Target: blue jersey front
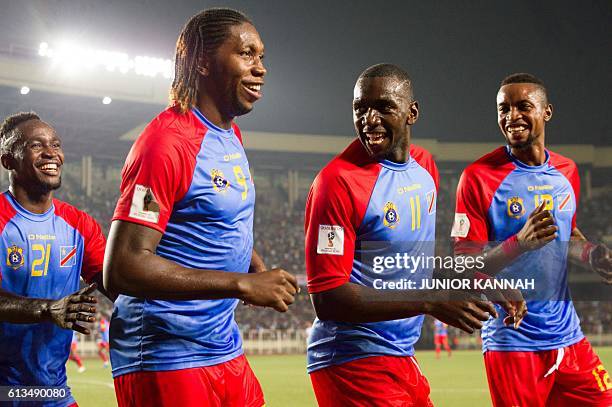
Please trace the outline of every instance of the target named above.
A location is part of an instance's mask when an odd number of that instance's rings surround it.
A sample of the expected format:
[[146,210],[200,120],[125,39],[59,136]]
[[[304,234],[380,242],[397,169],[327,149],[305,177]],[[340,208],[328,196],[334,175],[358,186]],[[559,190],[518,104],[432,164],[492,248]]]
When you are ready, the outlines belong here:
[[[395,262],[396,254],[418,257],[432,256],[434,252],[437,171],[430,155],[416,146],[412,146],[408,162],[399,164],[387,161],[371,162],[364,157],[363,147],[357,141],[323,169],[311,187],[306,210],[306,260],[309,292],[314,293],[330,290],[347,282],[383,290],[407,288],[401,285],[413,280],[419,286],[422,279],[431,277],[433,269],[426,267],[409,268]],[[349,323],[315,320],[308,346],[308,372],[366,357],[383,355],[410,356],[414,354],[414,344],[419,338],[424,316],[372,323]]]
[[[158,255],[189,268],[218,270],[244,273],[248,272],[253,248],[252,228],[255,193],[245,152],[240,141],[238,127],[226,131],[215,126],[196,110],[181,115],[170,108],[153,120],[136,142],[127,159],[122,176],[121,196],[113,219],[139,223],[164,233],[157,248]],[[115,376],[138,370],[172,370],[218,364],[242,355],[242,344],[234,313],[238,299],[175,301],[151,300],[122,295],[116,301],[110,330],[112,367]]]
[[[78,290],[81,273],[88,280],[101,271],[105,241],[99,227],[91,217],[62,202],[56,200],[51,208],[43,214],[35,214],[28,211],[19,204],[10,193],[6,192],[0,195],[0,225],[1,229],[0,250],[3,254],[0,271],[2,289],[16,295],[33,298],[59,299]],[[72,331],[60,328],[51,322],[34,324],[0,323],[0,386],[49,386],[66,388],[69,394],[65,399],[55,402],[48,402],[44,405],[63,406],[75,403],[67,387],[65,365],[69,355]]]
[[574,162],[547,150],[545,163],[538,166],[528,166],[511,155],[509,148],[501,148],[479,160],[466,169],[461,179],[457,194],[456,220],[464,220],[463,227],[456,225],[454,233],[458,253],[466,242],[501,242],[518,233],[524,225],[530,213],[545,201],[545,208],[551,212],[558,228],[558,236],[556,240],[535,251],[525,253],[498,274],[498,278],[534,278],[536,289],[523,292],[528,306],[528,312],[519,329],[504,326],[501,318],[487,320],[482,330],[483,350],[505,350],[522,351],[555,349],[576,343],[583,338],[576,312],[570,298],[567,283],[567,248],[575,222],[579,190],[578,172]]

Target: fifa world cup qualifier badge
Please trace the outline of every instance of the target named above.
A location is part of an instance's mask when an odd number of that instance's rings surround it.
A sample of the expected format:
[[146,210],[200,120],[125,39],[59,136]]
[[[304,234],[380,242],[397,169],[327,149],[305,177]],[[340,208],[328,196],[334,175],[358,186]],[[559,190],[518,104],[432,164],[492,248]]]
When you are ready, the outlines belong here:
[[224,193],[227,189],[229,186],[229,181],[225,178],[223,173],[221,170],[213,169],[212,168],[211,175],[212,183],[214,188],[216,192]]
[[6,265],[16,270],[24,265],[23,249],[17,246],[18,245],[14,245],[7,248],[7,258]]
[[511,217],[517,219],[521,218],[525,213],[525,209],[523,204],[523,200],[519,197],[512,197],[507,200],[507,214]]
[[386,227],[393,228],[399,223],[400,218],[397,209],[396,205],[392,202],[387,202],[384,207],[384,214],[383,223]]

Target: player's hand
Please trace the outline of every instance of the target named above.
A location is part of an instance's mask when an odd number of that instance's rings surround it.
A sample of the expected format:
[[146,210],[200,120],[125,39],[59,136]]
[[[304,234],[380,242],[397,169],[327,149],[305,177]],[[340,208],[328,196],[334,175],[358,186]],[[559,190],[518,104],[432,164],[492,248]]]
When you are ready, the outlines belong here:
[[503,290],[486,290],[483,292],[489,300],[501,306],[507,315],[504,317],[503,322],[506,326],[511,325],[517,330],[528,311],[526,302],[520,290],[512,289],[507,289]]
[[545,210],[546,201],[543,201],[529,216],[524,226],[516,235],[519,246],[524,250],[534,250],[539,248],[556,239],[558,228],[555,224],[552,214],[549,210]]
[[453,296],[460,295],[463,299],[458,298],[451,301],[443,297],[449,295],[442,292],[438,298],[434,297],[433,301],[426,302],[426,313],[441,321],[471,334],[477,329],[482,329],[482,321],[487,321],[492,316],[496,318],[499,316],[491,302],[480,299],[472,294],[468,293],[453,294]]
[[98,286],[94,283],[58,300],[49,301],[47,311],[47,318],[60,327],[66,329],[71,329],[86,335],[90,334],[90,329],[78,324],[77,322],[91,323],[95,321],[96,309],[94,305],[97,301],[95,297],[90,295]]
[[287,312],[288,306],[294,302],[296,293],[299,292],[299,288],[296,277],[284,270],[279,268],[265,271],[264,272],[243,274],[239,282],[240,298],[245,302],[249,304],[270,307],[280,312]]
[[612,252],[606,245],[602,244],[598,244],[591,252],[589,256],[589,265],[596,273],[600,275],[603,280],[605,284],[612,285]]

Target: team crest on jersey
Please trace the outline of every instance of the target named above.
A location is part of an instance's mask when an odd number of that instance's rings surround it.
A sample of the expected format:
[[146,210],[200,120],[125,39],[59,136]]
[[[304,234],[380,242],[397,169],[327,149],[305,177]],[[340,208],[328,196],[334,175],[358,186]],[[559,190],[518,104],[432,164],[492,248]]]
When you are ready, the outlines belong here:
[[436,208],[435,202],[436,200],[436,194],[435,190],[432,190],[426,194],[427,206],[428,210],[428,214],[431,214],[435,212]]
[[524,215],[525,211],[522,198],[518,197],[512,197],[507,200],[507,212],[509,216],[513,218],[518,219]]
[[71,246],[60,246],[60,267],[73,267],[76,263],[76,259],[77,247],[73,245]]
[[6,265],[16,270],[24,265],[23,249],[17,246],[18,245],[14,245],[7,248],[7,258]]
[[393,228],[399,223],[400,219],[397,209],[396,205],[392,202],[387,202],[384,207],[384,215],[383,222],[386,227]]
[[565,194],[560,194],[556,196],[558,210],[562,212],[565,211],[571,211],[573,208],[571,197],[571,193],[563,193]]
[[225,178],[223,173],[221,170],[213,169],[212,168],[211,177],[213,186],[215,190],[215,191],[223,193],[226,191],[229,186],[229,181]]

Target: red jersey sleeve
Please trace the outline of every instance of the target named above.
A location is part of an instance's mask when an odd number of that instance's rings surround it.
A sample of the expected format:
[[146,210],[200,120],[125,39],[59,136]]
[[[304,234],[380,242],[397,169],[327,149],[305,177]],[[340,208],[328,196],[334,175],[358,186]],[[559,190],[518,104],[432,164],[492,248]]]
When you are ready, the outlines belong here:
[[431,175],[435,183],[436,191],[439,189],[439,173],[433,157],[431,153],[422,147],[417,145],[413,144],[410,149],[410,153],[413,158]]
[[[186,138],[175,128],[156,126],[154,121],[145,130],[131,149],[123,169],[120,191],[120,196],[114,213],[113,220],[123,220],[143,225],[164,233],[175,203],[181,199],[187,192],[192,181],[196,158],[199,147]],[[192,131],[196,129],[186,129]]]
[[106,240],[103,234],[100,226],[93,217],[86,213],[77,209],[74,207],[61,201],[54,200],[57,215],[61,217],[71,226],[76,229],[83,238],[84,242],[83,258],[81,270],[81,275],[86,282],[90,283],[96,274],[102,272]]
[[487,209],[484,196],[478,187],[478,180],[474,175],[472,171],[468,168],[461,176],[458,185],[456,195],[456,204],[455,217],[451,234],[454,239],[456,254],[472,254],[481,252],[487,243],[488,239],[488,232]]
[[310,190],[307,200],[305,218],[305,247],[306,269],[308,281],[308,289],[311,294],[335,288],[347,282],[351,273],[354,256],[356,233],[352,220],[354,213],[354,209],[347,186],[341,178],[326,177],[323,171],[315,180]]
[[578,211],[578,207],[580,195],[580,180],[578,168],[574,161],[559,154],[549,151],[551,163],[554,167],[564,175],[571,185],[575,196],[575,210],[572,219],[572,230],[576,228],[576,216]]

